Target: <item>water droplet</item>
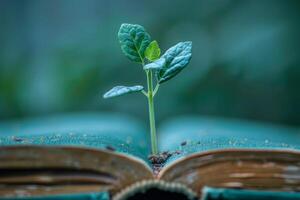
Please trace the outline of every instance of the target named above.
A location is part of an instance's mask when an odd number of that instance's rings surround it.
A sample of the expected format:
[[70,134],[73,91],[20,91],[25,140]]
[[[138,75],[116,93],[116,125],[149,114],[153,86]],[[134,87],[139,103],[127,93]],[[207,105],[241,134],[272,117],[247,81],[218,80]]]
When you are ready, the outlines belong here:
[[265,140],[266,145],[268,142],[269,144],[269,140]]

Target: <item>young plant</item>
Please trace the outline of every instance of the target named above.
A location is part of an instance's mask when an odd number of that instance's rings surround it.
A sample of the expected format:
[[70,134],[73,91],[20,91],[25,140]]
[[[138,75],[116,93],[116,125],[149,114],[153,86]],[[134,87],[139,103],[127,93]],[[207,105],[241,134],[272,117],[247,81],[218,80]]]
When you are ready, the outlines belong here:
[[155,120],[154,103],[154,98],[161,84],[169,80],[178,74],[181,70],[187,66],[191,58],[192,42],[189,41],[185,42],[181,42],[170,48],[160,57],[161,52],[158,44],[156,40],[151,41],[151,37],[142,26],[134,24],[122,24],[119,30],[118,35],[119,41],[123,52],[127,58],[142,65],[147,77],[147,91],[145,91],[143,86],[139,85],[131,86],[116,86],[103,95],[104,98],[110,98],[134,92],[141,92],[147,97],[148,101],[150,128],[151,140],[152,154],[158,154]]

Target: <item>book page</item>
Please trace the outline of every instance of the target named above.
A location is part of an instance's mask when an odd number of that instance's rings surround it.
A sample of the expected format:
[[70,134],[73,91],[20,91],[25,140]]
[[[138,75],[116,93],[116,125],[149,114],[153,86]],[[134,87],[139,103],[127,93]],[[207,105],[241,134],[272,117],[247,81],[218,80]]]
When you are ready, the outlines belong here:
[[300,141],[300,131],[299,129],[275,125],[258,123],[240,120],[218,118],[200,117],[182,117],[171,120],[160,127],[159,132],[160,150],[163,151],[179,152],[172,155],[170,159],[166,162],[169,164],[178,159],[194,153],[220,149],[244,148],[263,149],[299,149]]
[[10,122],[4,122],[0,123],[0,146],[15,145],[45,145],[87,147],[110,150],[135,156],[144,160],[147,160],[147,156],[150,151],[148,142],[149,140],[144,127],[139,124],[138,121],[132,118],[118,114],[104,114],[88,113],[86,114],[72,114],[31,119],[22,121]]

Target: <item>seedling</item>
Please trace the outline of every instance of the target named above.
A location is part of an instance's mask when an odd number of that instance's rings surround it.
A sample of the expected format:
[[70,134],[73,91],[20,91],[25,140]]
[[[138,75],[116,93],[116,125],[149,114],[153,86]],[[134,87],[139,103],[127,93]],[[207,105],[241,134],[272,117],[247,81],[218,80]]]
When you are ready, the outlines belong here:
[[151,37],[142,26],[134,24],[122,24],[119,30],[118,35],[119,41],[123,52],[127,58],[142,65],[147,77],[147,91],[145,91],[143,86],[139,85],[131,86],[116,86],[103,95],[104,98],[110,98],[134,92],[141,92],[147,97],[148,101],[150,128],[151,140],[152,154],[158,154],[155,120],[154,103],[154,98],[161,84],[169,80],[178,74],[181,70],[187,66],[191,58],[192,42],[189,41],[185,42],[181,42],[170,48],[161,56],[160,55],[161,51],[156,40],[151,41]]

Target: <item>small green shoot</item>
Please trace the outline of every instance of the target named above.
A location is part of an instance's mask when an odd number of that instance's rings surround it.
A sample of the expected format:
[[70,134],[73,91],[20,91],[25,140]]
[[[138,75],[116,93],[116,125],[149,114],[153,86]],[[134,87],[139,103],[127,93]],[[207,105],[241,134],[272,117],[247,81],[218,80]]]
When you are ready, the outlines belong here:
[[151,41],[151,37],[142,26],[134,24],[122,24],[118,32],[118,36],[122,51],[129,60],[136,62],[141,63],[146,74],[147,80],[147,91],[145,91],[143,86],[139,85],[127,87],[128,86],[116,86],[104,94],[102,98],[109,98],[126,94],[136,92],[141,92],[147,97],[148,101],[151,140],[152,154],[158,154],[157,140],[155,123],[154,102],[154,98],[159,89],[159,85],[169,80],[178,74],[181,70],[185,68],[190,61],[192,53],[191,51],[192,47],[192,42],[189,41],[185,42],[180,42],[167,50],[161,57],[160,55],[161,51],[156,40]]

